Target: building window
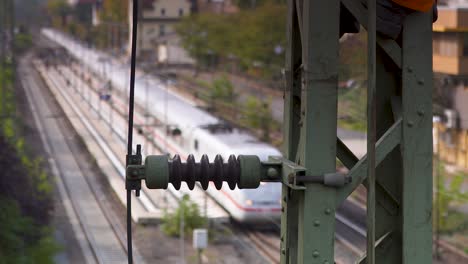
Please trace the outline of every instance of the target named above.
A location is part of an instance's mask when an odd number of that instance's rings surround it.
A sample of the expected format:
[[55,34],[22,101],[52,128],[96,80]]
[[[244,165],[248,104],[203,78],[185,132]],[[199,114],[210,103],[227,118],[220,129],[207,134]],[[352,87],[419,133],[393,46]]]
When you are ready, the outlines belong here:
[[179,16],[183,16],[184,14],[184,9],[183,8],[179,8]]
[[466,56],[464,57],[468,56],[468,33],[463,33],[463,56]]
[[163,25],[160,25],[160,33],[159,31],[160,34],[158,35],[163,36],[165,35],[165,25],[161,24]]
[[166,11],[165,8],[162,8],[161,11],[161,15],[164,16],[165,16]]

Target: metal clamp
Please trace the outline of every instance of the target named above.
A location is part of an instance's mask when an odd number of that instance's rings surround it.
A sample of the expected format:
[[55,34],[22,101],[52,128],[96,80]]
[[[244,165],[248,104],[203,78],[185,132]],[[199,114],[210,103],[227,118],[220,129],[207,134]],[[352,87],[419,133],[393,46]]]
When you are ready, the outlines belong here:
[[126,177],[126,189],[129,190],[135,190],[135,193],[137,197],[139,196],[141,188],[141,180],[144,179],[144,178],[140,171],[133,168],[141,166],[142,162],[141,145],[138,144],[137,147],[136,154],[132,155],[127,155],[126,158],[127,164]]

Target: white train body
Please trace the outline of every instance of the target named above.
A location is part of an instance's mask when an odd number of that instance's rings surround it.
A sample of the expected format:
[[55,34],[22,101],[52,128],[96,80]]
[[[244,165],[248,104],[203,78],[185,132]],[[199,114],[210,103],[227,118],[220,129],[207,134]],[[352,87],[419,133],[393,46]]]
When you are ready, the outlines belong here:
[[[155,142],[159,147],[172,155],[179,154],[184,161],[189,153],[194,155],[197,161],[206,153],[211,161],[218,153],[226,160],[230,154],[258,155],[261,160],[267,160],[269,156],[280,156],[281,154],[277,149],[267,144],[260,142],[251,135],[243,131],[223,127],[223,121],[198,108],[191,102],[168,90],[160,80],[151,77],[141,78],[137,75],[135,86],[135,101],[143,107],[148,103],[149,110],[157,119],[173,129],[177,128],[182,133],[172,137],[165,128],[154,129],[153,137]],[[256,190],[240,189],[230,190],[225,182],[221,190],[217,190],[211,185],[207,191],[233,218],[239,221],[262,221],[267,222],[279,219],[281,212],[281,183],[262,183]],[[109,77],[114,87],[126,92],[128,85],[129,68],[127,64],[123,64],[103,53],[87,48],[59,32],[43,28],[42,33],[49,38],[67,49],[73,56],[95,72]],[[138,119],[134,123],[141,123]]]

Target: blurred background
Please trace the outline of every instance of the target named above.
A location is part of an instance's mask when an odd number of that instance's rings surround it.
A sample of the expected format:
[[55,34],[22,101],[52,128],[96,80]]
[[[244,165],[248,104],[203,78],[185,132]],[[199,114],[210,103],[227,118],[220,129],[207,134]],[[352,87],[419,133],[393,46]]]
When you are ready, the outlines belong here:
[[[1,41],[0,94],[1,117],[0,148],[0,263],[83,263],[88,262],[85,244],[94,239],[85,228],[95,217],[86,218],[72,191],[79,183],[62,176],[75,168],[64,166],[56,147],[62,137],[85,179],[83,183],[93,196],[116,237],[124,236],[125,203],[118,193],[117,176],[107,175],[110,165],[101,160],[111,159],[93,151],[94,142],[88,142],[89,132],[73,122],[80,111],[119,158],[125,155],[118,135],[125,135],[127,89],[129,76],[131,0],[3,0],[0,4],[0,37]],[[283,93],[286,88],[285,69],[287,0],[140,0],[137,46],[137,88],[141,93],[136,105],[142,121],[137,121],[136,131],[145,155],[157,152],[174,154],[197,151],[199,143],[186,145],[184,137],[193,128],[176,124],[183,116],[200,111],[198,116],[204,120],[211,118],[218,120],[215,126],[203,124],[227,149],[234,149],[228,141],[243,140],[281,152],[283,140]],[[438,20],[433,26],[433,66],[434,70],[433,117],[434,180],[433,201],[434,259],[437,263],[467,263],[468,256],[468,0],[439,0],[438,5]],[[215,224],[208,208],[221,207],[225,218],[234,218],[225,199],[203,193],[206,198],[182,197],[162,193],[148,198],[159,213],[158,224],[135,221],[135,242],[142,262],[189,263],[279,263],[279,215],[262,215],[263,222],[269,222],[267,230],[262,232],[240,221]],[[367,33],[362,28],[359,33],[343,35],[340,40],[338,102],[338,134],[359,158],[366,154]],[[350,197],[351,205],[344,205],[342,225],[351,228],[337,237],[335,252],[339,263],[353,263],[362,254],[366,195],[364,187]],[[208,247],[202,251],[192,246],[193,229],[209,229]],[[61,136],[49,132],[54,123],[40,123],[48,118],[56,120]],[[247,208],[256,204],[255,198],[242,198]],[[162,135],[164,143],[152,141],[155,132]],[[275,194],[270,194],[275,203],[280,200],[278,186]],[[65,87],[70,87],[70,94],[60,96]],[[144,212],[140,219],[153,219]],[[338,161],[337,170],[346,171]],[[82,231],[73,221],[81,222]],[[43,95],[44,101],[33,103]],[[233,133],[232,138],[225,135],[226,131]]]

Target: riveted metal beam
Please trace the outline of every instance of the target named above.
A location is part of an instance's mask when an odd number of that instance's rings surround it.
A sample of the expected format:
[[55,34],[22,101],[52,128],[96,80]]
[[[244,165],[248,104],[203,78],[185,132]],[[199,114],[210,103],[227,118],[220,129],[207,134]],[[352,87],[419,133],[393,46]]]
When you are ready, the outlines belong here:
[[402,258],[403,264],[418,263],[431,263],[432,257],[430,253],[432,249],[432,115],[432,27],[431,10],[427,13],[415,12],[406,18],[403,29],[403,53],[402,92],[403,126],[402,141],[403,145],[402,152],[403,170],[402,199],[402,242],[403,254]]
[[[368,25],[367,21],[368,19],[367,14],[367,10],[366,6],[367,6],[366,0],[341,0],[341,1],[355,17],[366,30]],[[401,47],[397,44],[395,40],[390,39],[379,36],[377,36],[377,43],[387,54],[399,68],[401,68],[402,60],[401,55]]]
[[[376,146],[376,166],[380,164],[385,158],[396,146],[400,144],[401,140],[402,120],[400,119],[377,141]],[[338,191],[336,203],[338,205],[343,201],[361,184],[362,184],[367,177],[367,154],[350,170],[349,175],[352,179],[351,183]]]

